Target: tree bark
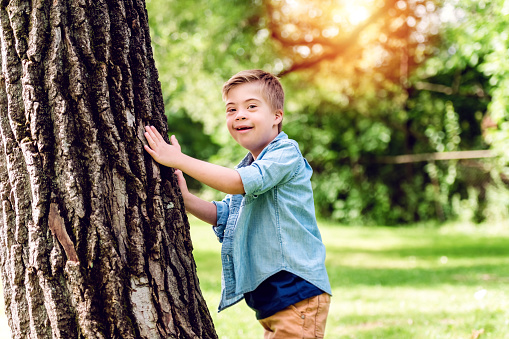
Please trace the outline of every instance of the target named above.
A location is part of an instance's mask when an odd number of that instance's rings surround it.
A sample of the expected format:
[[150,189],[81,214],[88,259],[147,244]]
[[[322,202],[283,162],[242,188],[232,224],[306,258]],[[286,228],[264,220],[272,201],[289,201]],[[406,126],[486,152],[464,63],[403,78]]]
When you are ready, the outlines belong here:
[[0,129],[2,146],[0,150],[0,238],[1,270],[8,321],[14,338],[217,338],[207,306],[200,292],[186,214],[173,170],[157,165],[144,150],[144,125],[153,124],[166,136],[167,127],[161,90],[151,48],[147,16],[144,0],[0,0],[0,28],[2,72],[0,76]]

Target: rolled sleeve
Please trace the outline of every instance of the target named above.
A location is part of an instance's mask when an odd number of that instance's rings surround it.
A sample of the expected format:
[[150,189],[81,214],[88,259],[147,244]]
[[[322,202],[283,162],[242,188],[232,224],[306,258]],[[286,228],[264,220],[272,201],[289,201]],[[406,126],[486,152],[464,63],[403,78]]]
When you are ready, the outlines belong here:
[[236,169],[240,176],[243,184],[244,190],[247,194],[252,194],[260,189],[262,185],[263,179],[263,175],[261,172],[259,167],[255,165],[251,165],[249,166]]
[[213,230],[216,235],[217,236],[220,243],[222,243],[227,222],[229,213],[229,207],[227,202],[223,201],[213,201],[212,203],[216,206],[217,214],[217,221],[215,226],[213,226]]
[[298,171],[301,160],[300,152],[295,144],[288,142],[281,142],[278,146],[270,149],[258,159],[253,162],[248,166],[242,167],[236,169],[241,178],[246,194],[254,194],[256,195],[264,193],[277,185],[281,184],[291,179],[294,174]]

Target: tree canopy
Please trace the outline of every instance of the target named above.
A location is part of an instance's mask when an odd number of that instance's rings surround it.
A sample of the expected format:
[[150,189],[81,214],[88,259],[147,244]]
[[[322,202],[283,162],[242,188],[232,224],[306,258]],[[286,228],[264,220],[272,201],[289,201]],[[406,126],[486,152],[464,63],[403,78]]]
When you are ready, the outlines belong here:
[[313,181],[317,209],[320,215],[348,223],[399,224],[420,221],[462,218],[475,221],[498,220],[508,216],[508,129],[509,84],[507,54],[509,43],[505,27],[509,14],[508,1],[411,0],[313,1],[292,0],[204,1],[149,0],[147,3],[156,60],[164,93],[170,131],[178,136],[187,154],[229,166],[234,165],[245,152],[231,141],[225,128],[220,89],[225,80],[241,69],[261,68],[279,75],[286,90],[284,130],[300,143],[301,149],[315,170]]

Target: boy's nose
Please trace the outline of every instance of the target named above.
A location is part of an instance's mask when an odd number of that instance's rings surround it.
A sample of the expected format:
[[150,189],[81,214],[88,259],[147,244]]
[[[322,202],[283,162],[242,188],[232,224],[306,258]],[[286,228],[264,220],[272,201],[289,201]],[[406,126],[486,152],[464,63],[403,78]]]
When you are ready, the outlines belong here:
[[236,116],[235,120],[244,120],[246,119],[245,114],[241,111],[239,110]]

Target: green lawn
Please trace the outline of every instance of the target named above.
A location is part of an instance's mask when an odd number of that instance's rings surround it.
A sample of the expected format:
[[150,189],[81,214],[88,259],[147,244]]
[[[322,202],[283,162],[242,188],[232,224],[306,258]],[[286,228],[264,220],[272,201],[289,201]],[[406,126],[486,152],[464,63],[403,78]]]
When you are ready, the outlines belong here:
[[[489,225],[475,227],[456,224],[449,224],[440,228],[426,227],[397,228],[377,227],[345,227],[321,222],[320,227],[327,249],[327,265],[334,294],[326,332],[326,338],[399,338],[466,338],[509,338],[509,227]],[[201,288],[212,314],[219,338],[246,339],[262,337],[262,332],[251,310],[242,302],[218,314],[216,310],[219,301],[220,285],[220,246],[210,228],[197,220],[191,218],[191,229]],[[0,339],[8,338],[3,327],[0,321]]]
[[[333,291],[333,298],[326,331],[326,338],[478,338],[509,338],[509,228],[500,226],[468,226],[452,224],[439,228],[429,227],[396,228],[380,227],[350,227],[321,223],[320,227],[327,250],[327,266]],[[262,332],[251,310],[242,302],[218,314],[216,310],[219,301],[220,275],[219,243],[215,242],[209,227],[191,218],[195,258],[197,262],[201,288],[212,314],[218,335],[220,339],[262,338]]]

